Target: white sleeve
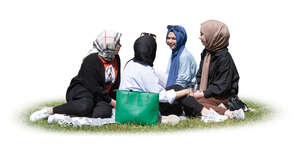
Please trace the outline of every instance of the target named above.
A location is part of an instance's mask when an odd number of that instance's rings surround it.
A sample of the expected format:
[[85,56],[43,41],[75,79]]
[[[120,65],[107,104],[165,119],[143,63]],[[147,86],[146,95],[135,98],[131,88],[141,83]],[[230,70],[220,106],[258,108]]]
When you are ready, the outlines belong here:
[[175,90],[172,89],[167,91],[165,90],[161,91],[159,94],[159,101],[161,102],[165,102],[163,103],[168,102],[169,104],[173,104],[173,103],[176,97],[176,93]]
[[159,80],[159,84],[163,86],[164,87],[166,87],[167,80],[168,78],[168,74],[161,71],[155,70],[154,71]]
[[146,91],[155,93],[159,93],[159,101],[162,102],[167,102],[171,104],[174,102],[176,96],[176,92],[173,90],[168,90],[167,92],[163,86],[159,84],[159,79],[154,72],[154,71],[152,68],[151,70],[144,73],[142,78],[143,86],[146,90]]

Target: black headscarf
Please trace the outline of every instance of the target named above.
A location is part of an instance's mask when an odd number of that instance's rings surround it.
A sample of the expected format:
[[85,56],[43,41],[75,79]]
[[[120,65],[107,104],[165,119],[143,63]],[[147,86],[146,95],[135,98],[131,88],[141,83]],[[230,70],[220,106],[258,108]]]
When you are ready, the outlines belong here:
[[145,35],[146,36],[142,36],[137,39],[134,44],[134,50],[135,54],[133,60],[135,62],[137,62],[144,65],[148,65],[152,67],[155,59],[157,46],[155,39],[153,37]]

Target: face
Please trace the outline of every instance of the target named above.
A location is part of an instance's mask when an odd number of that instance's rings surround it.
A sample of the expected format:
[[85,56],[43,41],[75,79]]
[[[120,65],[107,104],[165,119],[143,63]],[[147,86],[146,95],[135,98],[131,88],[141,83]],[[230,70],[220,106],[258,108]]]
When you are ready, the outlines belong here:
[[118,54],[120,50],[121,46],[120,42],[118,42],[115,47],[115,49],[114,54],[117,55],[118,55]]
[[204,47],[206,44],[206,40],[204,36],[203,32],[200,32],[200,37],[199,38],[201,41]]
[[167,37],[166,42],[169,47],[173,50],[176,48],[176,36],[174,32],[170,32]]

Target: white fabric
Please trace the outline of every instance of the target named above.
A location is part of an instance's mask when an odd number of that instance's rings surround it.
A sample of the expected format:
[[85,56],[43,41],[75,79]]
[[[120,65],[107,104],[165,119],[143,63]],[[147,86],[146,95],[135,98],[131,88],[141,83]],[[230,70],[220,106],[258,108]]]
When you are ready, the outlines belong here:
[[159,71],[155,69],[154,70],[154,71],[156,75],[159,79],[159,83],[161,86],[166,87],[168,76],[168,74],[161,71]]
[[[68,126],[78,127],[85,126],[103,126],[101,125],[116,123],[115,120],[115,109],[113,109],[111,118],[98,118],[80,117],[71,117],[66,115],[60,114],[54,114],[49,116],[48,119],[48,123],[51,124],[58,124],[63,127]],[[184,116],[169,115],[170,116],[162,116],[160,119],[161,123],[165,123],[175,125],[181,121],[184,120],[186,120],[186,117]]]
[[94,46],[96,46],[98,50],[107,50],[107,49],[111,50],[115,50],[115,47],[118,41],[120,40],[121,34],[118,32],[110,30],[105,30],[101,32],[97,37],[95,41],[96,42],[98,43]]
[[166,91],[162,83],[160,83],[164,81],[159,79],[159,78],[152,67],[144,65],[141,64],[133,61],[130,61],[126,66],[123,72],[121,77],[121,81],[119,89],[122,90],[130,90],[135,91],[148,92],[159,93],[159,101],[162,102],[167,102],[171,104],[174,102],[176,96],[176,92],[174,90],[170,90]]
[[166,116],[162,116],[161,119],[161,123],[164,124],[170,124],[174,126],[174,125],[178,124],[181,120],[181,118],[173,114]]
[[244,120],[245,118],[245,114],[242,108],[241,108],[238,110],[232,111],[233,117],[233,119],[237,119]]
[[209,112],[207,113],[209,114],[203,115],[202,113],[201,119],[202,121],[207,123],[208,122],[223,122],[228,119],[228,117],[224,115],[221,115],[216,112],[212,109],[210,108]]
[[42,109],[31,114],[30,119],[30,121],[35,122],[42,119],[47,118],[49,115],[50,117],[50,107],[46,107]]
[[105,70],[105,81],[106,85],[108,83],[114,83],[116,79],[115,72],[113,66],[114,65],[110,65],[106,67]]
[[60,114],[55,114],[48,117],[48,123],[51,124],[57,123],[62,126],[71,126],[75,127],[88,126],[102,126],[102,125],[115,123],[115,109],[113,109],[112,112],[112,117],[110,118],[98,118],[80,117],[71,117],[66,115]]
[[121,33],[113,31],[108,30],[104,30],[98,35],[96,39],[93,43],[93,48],[95,48],[99,51],[99,55],[104,58],[104,59],[108,61],[112,61],[113,60],[115,55],[114,56],[115,47],[118,43],[120,41]]
[[169,90],[165,92],[167,97],[165,98],[160,98],[160,101],[163,102],[169,102],[167,103],[172,104],[174,101],[176,97],[176,93],[175,90],[171,89],[172,90]]
[[99,51],[95,48],[93,48],[89,50],[87,55],[85,56],[87,56],[94,53],[98,53]]

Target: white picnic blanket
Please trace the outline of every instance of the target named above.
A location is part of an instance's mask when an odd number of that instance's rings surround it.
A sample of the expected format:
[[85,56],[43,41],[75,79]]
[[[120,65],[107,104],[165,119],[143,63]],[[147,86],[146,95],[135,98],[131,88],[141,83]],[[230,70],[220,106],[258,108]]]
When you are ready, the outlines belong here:
[[112,117],[110,118],[98,118],[80,117],[71,117],[66,115],[60,114],[55,114],[48,117],[48,124],[57,123],[62,126],[74,126],[74,127],[87,125],[88,126],[102,126],[102,125],[115,123],[115,109],[113,109],[112,113]]
[[[61,114],[57,114],[51,115],[48,117],[48,123],[51,124],[56,123],[62,126],[72,126],[76,127],[87,126],[102,126],[102,125],[115,123],[115,109],[113,109],[111,118],[98,118],[80,117],[72,117],[65,115]],[[185,120],[186,120],[186,117],[184,116],[180,116],[180,121]]]

